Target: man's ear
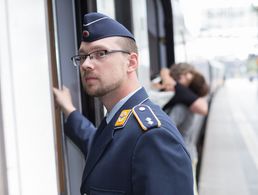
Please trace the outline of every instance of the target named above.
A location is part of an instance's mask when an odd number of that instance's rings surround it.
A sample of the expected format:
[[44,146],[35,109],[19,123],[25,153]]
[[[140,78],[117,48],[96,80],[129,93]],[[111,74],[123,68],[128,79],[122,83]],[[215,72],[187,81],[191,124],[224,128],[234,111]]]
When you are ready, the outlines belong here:
[[128,72],[132,72],[137,70],[138,66],[138,55],[135,53],[131,53],[129,58],[128,71]]

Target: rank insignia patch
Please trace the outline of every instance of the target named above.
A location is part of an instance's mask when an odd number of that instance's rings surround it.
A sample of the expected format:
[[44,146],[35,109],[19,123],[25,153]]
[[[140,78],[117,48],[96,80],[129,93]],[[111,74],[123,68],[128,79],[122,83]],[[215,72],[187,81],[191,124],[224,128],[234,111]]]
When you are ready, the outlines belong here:
[[128,110],[123,110],[120,114],[115,124],[115,128],[120,128],[124,127],[129,118],[129,117],[131,113],[131,109],[126,109]]

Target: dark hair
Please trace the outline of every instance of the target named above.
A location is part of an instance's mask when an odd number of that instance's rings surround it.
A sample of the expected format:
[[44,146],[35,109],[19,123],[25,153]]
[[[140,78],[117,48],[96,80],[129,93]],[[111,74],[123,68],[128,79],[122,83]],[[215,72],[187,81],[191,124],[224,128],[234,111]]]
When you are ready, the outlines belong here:
[[170,69],[170,76],[174,78],[177,82],[179,80],[181,75],[188,73],[190,73],[194,76],[193,77],[188,87],[197,95],[200,97],[202,97],[208,94],[209,90],[209,87],[203,75],[199,72],[190,64],[183,62],[185,63],[181,63],[173,64]]
[[193,78],[189,86],[189,90],[190,89],[199,96],[202,97],[208,94],[209,90],[209,87],[205,80],[204,76],[200,73],[196,71],[194,72],[193,73]]
[[179,80],[181,75],[188,73],[192,73],[195,72],[194,67],[191,65],[187,63],[177,63],[179,64],[175,64],[171,65],[170,72],[170,76],[176,80],[177,81]]

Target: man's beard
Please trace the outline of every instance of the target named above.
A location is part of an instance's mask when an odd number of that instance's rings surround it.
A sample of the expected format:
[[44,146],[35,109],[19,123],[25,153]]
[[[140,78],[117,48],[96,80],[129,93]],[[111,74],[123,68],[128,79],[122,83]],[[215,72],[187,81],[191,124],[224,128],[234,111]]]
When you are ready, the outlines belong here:
[[119,83],[116,83],[112,84],[108,86],[104,86],[94,89],[90,89],[95,87],[89,86],[89,87],[86,85],[84,85],[84,88],[87,94],[93,97],[102,97],[118,88],[119,87]]

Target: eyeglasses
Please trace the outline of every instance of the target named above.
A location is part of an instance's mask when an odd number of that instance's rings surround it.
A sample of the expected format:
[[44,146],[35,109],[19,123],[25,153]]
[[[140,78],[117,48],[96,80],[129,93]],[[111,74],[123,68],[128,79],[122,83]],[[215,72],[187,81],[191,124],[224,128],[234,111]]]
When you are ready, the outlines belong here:
[[75,67],[82,65],[89,56],[90,61],[91,60],[100,60],[104,58],[108,55],[113,53],[120,52],[127,54],[131,54],[130,53],[129,51],[121,50],[97,50],[99,51],[95,51],[91,53],[83,55],[76,55],[72,57],[71,58],[72,62],[73,61],[74,66],[77,66]]

